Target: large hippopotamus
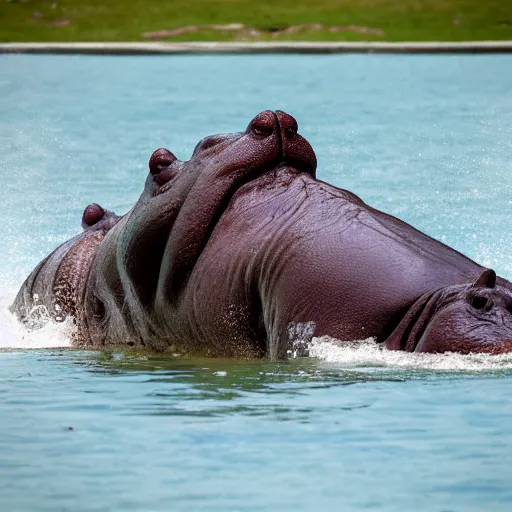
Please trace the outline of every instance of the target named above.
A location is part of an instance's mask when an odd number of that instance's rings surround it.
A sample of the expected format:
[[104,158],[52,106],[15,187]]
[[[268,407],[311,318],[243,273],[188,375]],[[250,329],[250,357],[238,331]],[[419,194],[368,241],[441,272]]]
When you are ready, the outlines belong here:
[[458,252],[397,219],[367,205],[356,195],[316,179],[316,156],[311,146],[298,132],[296,119],[281,111],[261,111],[242,133],[208,136],[197,145],[189,161],[180,161],[168,149],[157,149],[149,160],[149,173],[140,200],[121,218],[94,203],[86,208],[82,220],[84,231],[55,250],[28,276],[12,306],[20,319],[28,319],[34,306],[45,306],[54,319],[72,316],[77,326],[74,343],[88,348],[122,344],[160,351],[170,348],[208,356],[281,359],[313,337],[325,335],[341,340],[359,340],[371,337],[388,349],[415,352],[499,353],[512,351],[512,284]]

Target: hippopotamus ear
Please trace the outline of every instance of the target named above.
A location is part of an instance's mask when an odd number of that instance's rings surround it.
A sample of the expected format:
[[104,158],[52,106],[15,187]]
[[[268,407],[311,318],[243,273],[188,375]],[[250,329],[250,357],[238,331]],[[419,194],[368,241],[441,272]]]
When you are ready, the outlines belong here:
[[495,271],[491,269],[488,269],[483,272],[473,285],[474,288],[484,287],[485,288],[494,288],[496,281],[496,275]]
[[84,229],[86,229],[96,224],[103,219],[105,214],[105,210],[101,206],[96,203],[92,203],[87,206],[84,210],[82,217],[82,222],[81,224]]

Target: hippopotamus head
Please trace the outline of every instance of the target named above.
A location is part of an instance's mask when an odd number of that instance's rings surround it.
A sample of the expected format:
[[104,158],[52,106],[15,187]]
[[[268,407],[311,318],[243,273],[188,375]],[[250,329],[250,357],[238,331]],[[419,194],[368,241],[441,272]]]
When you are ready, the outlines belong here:
[[168,240],[169,252],[163,259],[163,270],[169,277],[163,285],[167,293],[180,287],[198,258],[217,222],[236,191],[249,182],[281,166],[293,168],[298,172],[305,172],[315,176],[316,166],[316,156],[309,143],[299,134],[296,119],[281,111],[263,111],[254,118],[243,133],[209,136],[198,143],[190,160],[184,163],[173,159],[171,152],[166,153],[160,149],[150,159],[150,177],[147,184],[152,190],[153,195],[161,194],[176,188],[176,192],[169,193],[174,196],[177,191],[186,190],[187,194]]
[[115,255],[116,265],[121,267],[119,283],[131,297],[130,302],[144,305],[156,302],[171,302],[178,297],[217,223],[236,192],[246,184],[283,166],[287,166],[292,172],[305,173],[315,176],[317,162],[315,154],[309,143],[299,134],[296,119],[283,112],[266,110],[252,119],[244,132],[209,136],[198,142],[189,161],[181,161],[168,149],[160,148],[153,153],[149,161],[149,172],[142,195],[137,203],[118,226],[111,238],[118,237]]
[[512,294],[509,289],[496,283],[496,273],[491,269],[487,269],[473,284],[448,286],[425,294],[414,303],[398,326],[385,343],[388,349],[436,353],[451,352],[466,353],[487,353],[496,354],[512,351]]
[[244,133],[219,134],[206,137],[197,144],[190,159],[186,162],[180,161],[170,150],[163,148],[157,149],[152,155],[149,161],[150,175],[146,184],[152,195],[157,195],[165,192],[176,185],[177,179],[191,181],[206,179],[210,181],[228,178],[234,182],[234,187],[238,188],[244,183],[251,180],[282,163],[314,175],[316,170],[316,157],[309,143],[299,134],[296,120],[286,112],[266,110],[257,115],[250,123]]

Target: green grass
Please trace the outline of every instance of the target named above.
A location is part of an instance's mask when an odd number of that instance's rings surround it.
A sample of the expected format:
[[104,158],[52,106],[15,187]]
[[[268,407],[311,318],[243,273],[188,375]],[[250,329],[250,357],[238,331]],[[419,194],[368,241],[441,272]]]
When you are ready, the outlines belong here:
[[[248,40],[373,41],[436,41],[501,40],[512,39],[512,0],[176,0],[172,1],[158,0],[0,0],[0,42],[99,41],[144,41],[142,33],[191,25],[239,23],[264,31],[260,36]],[[271,35],[271,30],[306,23],[320,23],[327,27],[354,25],[383,30],[384,35],[363,34],[355,31],[331,32],[325,29],[317,31],[308,30],[293,34]],[[189,33],[162,40],[181,41],[217,40],[221,41],[238,40],[240,33],[206,30],[196,33]]]

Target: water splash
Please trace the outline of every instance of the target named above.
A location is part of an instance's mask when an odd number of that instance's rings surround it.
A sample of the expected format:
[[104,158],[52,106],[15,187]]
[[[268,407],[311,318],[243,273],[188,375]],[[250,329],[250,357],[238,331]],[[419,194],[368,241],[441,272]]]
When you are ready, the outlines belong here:
[[24,325],[20,323],[14,314],[10,312],[8,308],[12,301],[12,297],[2,297],[0,300],[0,350],[5,349],[31,349],[52,348],[71,347],[70,340],[74,330],[74,325],[71,319],[69,318],[62,322],[58,323],[50,319],[47,313],[38,308],[34,312],[34,320],[37,320],[39,329],[29,329]]
[[390,351],[375,343],[373,338],[351,342],[343,342],[326,336],[311,339],[309,346],[309,355],[325,362],[339,364],[345,367],[356,368],[366,367],[377,368],[417,369],[436,370],[459,370],[470,371],[512,369],[512,353],[495,355],[483,354],[475,354],[463,355],[455,353],[433,354],[410,353],[399,351]]
[[[371,338],[349,342],[343,342],[327,336],[313,338],[308,344],[309,356],[326,363],[333,363],[347,368],[427,370],[447,370],[478,371],[512,369],[512,353],[495,355],[483,354],[460,355],[456,353],[434,354],[420,354],[386,350]],[[17,320],[16,316],[9,311],[8,306],[13,300],[5,298],[0,298],[0,349],[27,349],[66,348],[71,347],[71,339],[75,326],[70,318],[58,323],[46,317],[43,324],[40,308],[35,313],[41,327],[31,330]]]
[[[315,337],[306,344],[309,356],[327,363],[332,363],[348,368],[387,368],[415,370],[457,370],[470,371],[512,369],[512,353],[499,355],[479,354],[462,355],[456,353],[434,354],[420,354],[386,350],[371,338],[349,342],[343,342],[327,336]],[[30,324],[36,329],[31,329],[19,322],[15,315],[8,310],[14,296],[9,293],[8,296],[0,297],[0,350],[9,349],[27,349],[66,348],[71,347],[71,337],[75,328],[73,321],[69,318],[62,322],[54,322],[41,307],[35,307]],[[300,357],[302,353],[295,353],[295,357]]]

